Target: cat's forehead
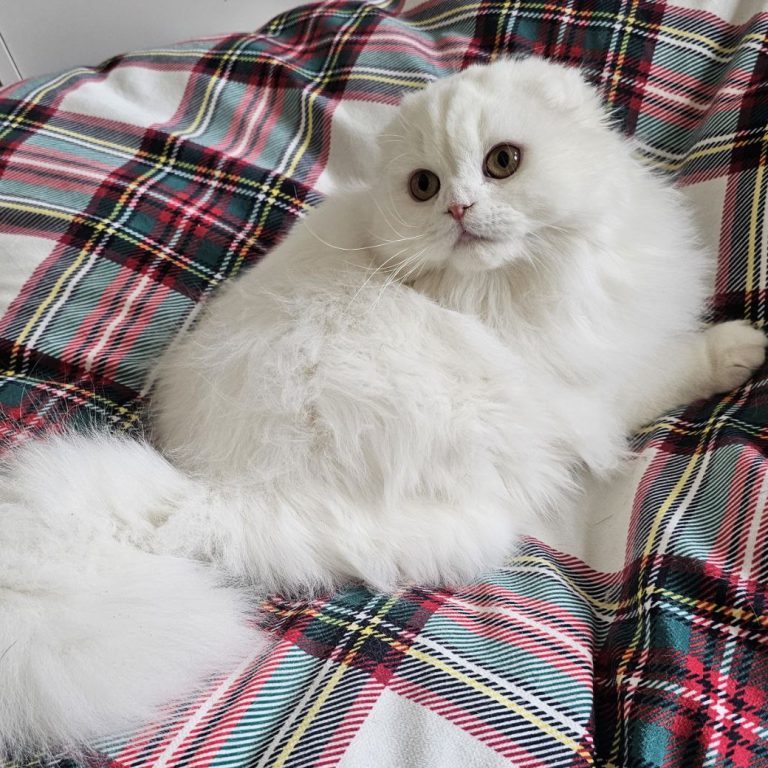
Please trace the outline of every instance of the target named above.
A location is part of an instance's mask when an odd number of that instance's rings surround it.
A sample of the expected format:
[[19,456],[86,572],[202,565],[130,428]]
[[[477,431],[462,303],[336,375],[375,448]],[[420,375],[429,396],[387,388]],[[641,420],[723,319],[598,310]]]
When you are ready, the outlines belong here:
[[402,103],[400,115],[402,127],[415,148],[424,150],[430,147],[437,148],[443,153],[450,153],[452,148],[466,146],[480,137],[486,132],[497,128],[501,125],[515,123],[513,115],[507,113],[505,105],[500,103],[495,88],[482,88],[482,80],[489,78],[471,77],[457,78],[453,77],[433,84],[425,90],[408,98]]
[[395,131],[404,138],[410,151],[430,156],[465,156],[490,142],[536,140],[544,127],[557,124],[571,125],[578,118],[580,124],[600,125],[602,118],[602,108],[596,91],[585,82],[578,70],[540,59],[531,58],[519,60],[506,60],[487,65],[476,65],[454,75],[434,82],[422,91],[408,95],[401,103]]

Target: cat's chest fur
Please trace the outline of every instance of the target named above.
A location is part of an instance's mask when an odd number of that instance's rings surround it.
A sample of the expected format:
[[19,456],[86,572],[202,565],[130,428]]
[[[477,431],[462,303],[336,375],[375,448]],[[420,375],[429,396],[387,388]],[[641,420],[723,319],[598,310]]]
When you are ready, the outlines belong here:
[[446,274],[426,275],[413,282],[413,287],[445,308],[476,317],[532,367],[566,385],[586,387],[605,381],[605,369],[618,344],[622,344],[614,317],[617,305],[621,300],[621,291],[612,294],[600,286],[601,290],[589,291],[577,269],[564,269],[545,278],[522,266],[516,270],[499,270],[456,279]]

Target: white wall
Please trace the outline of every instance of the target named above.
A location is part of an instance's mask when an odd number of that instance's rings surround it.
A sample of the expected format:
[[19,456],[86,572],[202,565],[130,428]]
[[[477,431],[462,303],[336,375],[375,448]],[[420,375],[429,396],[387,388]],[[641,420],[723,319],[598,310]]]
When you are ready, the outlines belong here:
[[6,84],[21,79],[81,65],[94,65],[115,54],[137,49],[162,46],[192,38],[231,32],[253,31],[277,14],[301,4],[308,0],[207,0],[203,2],[192,0],[0,0],[0,82]]

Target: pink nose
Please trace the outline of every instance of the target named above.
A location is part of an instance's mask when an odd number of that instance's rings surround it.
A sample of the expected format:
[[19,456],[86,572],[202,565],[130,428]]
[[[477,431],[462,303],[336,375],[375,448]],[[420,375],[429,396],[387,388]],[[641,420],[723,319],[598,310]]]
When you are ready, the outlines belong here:
[[466,210],[472,207],[473,204],[466,205],[459,203],[453,203],[448,206],[448,212],[455,220],[459,221],[464,217]]

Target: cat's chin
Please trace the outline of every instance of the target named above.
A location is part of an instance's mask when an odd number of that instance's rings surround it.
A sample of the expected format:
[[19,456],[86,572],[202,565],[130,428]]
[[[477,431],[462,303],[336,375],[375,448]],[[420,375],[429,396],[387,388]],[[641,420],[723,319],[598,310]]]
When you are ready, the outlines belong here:
[[508,243],[501,243],[485,238],[469,237],[471,238],[459,238],[454,246],[450,259],[451,266],[459,273],[470,274],[495,270],[513,261],[518,257]]

